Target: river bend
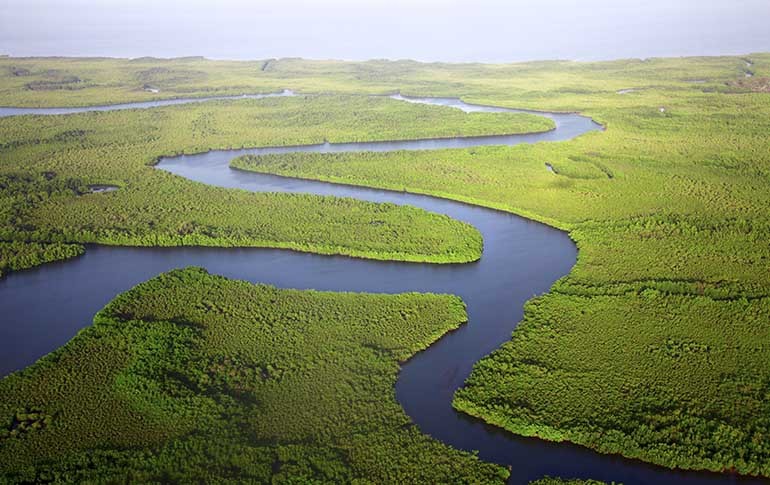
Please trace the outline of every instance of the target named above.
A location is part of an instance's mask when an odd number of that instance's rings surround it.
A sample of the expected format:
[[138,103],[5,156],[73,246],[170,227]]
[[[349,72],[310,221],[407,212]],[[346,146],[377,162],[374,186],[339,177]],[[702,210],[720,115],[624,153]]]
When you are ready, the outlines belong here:
[[[450,404],[454,391],[463,384],[474,363],[510,339],[510,334],[522,316],[525,301],[548,290],[557,279],[567,274],[576,261],[577,248],[563,231],[504,212],[433,197],[252,173],[229,168],[230,159],[240,155],[266,153],[422,150],[567,140],[602,127],[588,118],[576,114],[537,113],[555,120],[556,130],[535,134],[361,143],[344,143],[215,151],[160,159],[157,168],[203,183],[258,192],[296,192],[350,197],[370,201],[412,205],[473,224],[485,238],[482,258],[475,263],[446,265],[388,262],[260,248],[144,248],[89,246],[84,256],[11,274],[0,280],[0,308],[4,309],[0,332],[0,376],[24,367],[67,342],[78,330],[92,321],[93,315],[120,292],[170,269],[192,265],[203,266],[212,273],[286,288],[391,293],[413,291],[457,294],[467,303],[469,323],[448,334],[404,364],[396,386],[396,397],[420,430],[456,448],[479,451],[480,458],[511,466],[511,483],[523,483],[546,475],[620,481],[626,484],[667,483],[689,484],[751,482],[748,478],[707,473],[675,471],[623,458],[598,454],[584,447],[519,437],[454,411]],[[0,117],[27,114],[62,114],[94,110],[143,108],[227,98],[220,97],[80,108],[0,108]],[[394,94],[393,99],[454,107],[466,111],[500,112],[517,110],[468,104],[452,98],[408,98]],[[292,95],[289,91],[252,97]]]

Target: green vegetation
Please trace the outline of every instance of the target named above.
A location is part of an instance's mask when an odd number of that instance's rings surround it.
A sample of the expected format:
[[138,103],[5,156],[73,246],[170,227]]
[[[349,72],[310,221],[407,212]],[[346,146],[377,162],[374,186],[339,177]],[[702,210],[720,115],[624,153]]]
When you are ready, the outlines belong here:
[[[269,156],[236,160],[234,165],[252,170],[433,194],[518,213],[568,230],[581,249],[577,266],[550,294],[530,302],[523,322],[510,343],[478,364],[466,387],[457,394],[455,407],[516,433],[570,442],[674,467],[735,471],[770,476],[767,420],[770,378],[768,334],[770,287],[770,198],[770,97],[763,91],[770,73],[770,53],[741,57],[628,60],[596,63],[538,62],[503,65],[422,64],[408,61],[354,63],[289,59],[242,63],[195,59],[149,60],[0,59],[0,97],[12,105],[77,105],[168,97],[272,91],[285,88],[334,96],[215,103],[137,112],[0,120],[3,175],[33,177],[54,171],[61,184],[113,183],[122,188],[109,194],[57,195],[23,210],[12,226],[13,240],[78,243],[88,241],[134,243],[143,235],[168,238],[188,221],[195,228],[217,226],[216,244],[224,244],[230,231],[242,240],[256,241],[245,221],[261,220],[272,229],[277,210],[260,219],[256,206],[275,196],[293,215],[307,207],[289,205],[292,196],[251,195],[200,186],[147,168],[159,155],[215,148],[422,136],[474,131],[507,132],[531,118],[477,117],[472,122],[459,112],[436,108],[414,110],[384,99],[349,95],[400,92],[407,95],[462,96],[466,101],[514,107],[585,112],[608,128],[564,143],[410,153]],[[464,236],[454,239],[453,250],[422,244],[421,254],[462,254],[479,242],[460,226],[452,226]],[[315,250],[331,236],[301,238],[271,229],[271,242],[300,239]],[[347,251],[368,251],[383,234],[369,234],[367,241],[342,240]],[[37,81],[63,82],[70,75],[80,79],[61,89],[30,90],[28,84]],[[11,409],[8,415],[46,412],[42,408]],[[397,241],[398,247],[422,232],[415,231]],[[143,91],[145,83],[161,89],[157,95]],[[228,211],[249,211],[228,221]],[[754,76],[745,79],[747,58]],[[377,115],[355,117],[363,109]]]
[[[88,187],[75,183],[63,183],[59,180],[52,180],[51,174],[44,174],[37,177],[12,177],[0,175],[0,220],[6,221],[6,227],[10,226],[25,227],[19,216],[22,208],[31,206],[38,201],[67,192],[78,193],[88,191]],[[7,237],[7,233],[3,230],[0,234],[0,276],[11,271],[26,269],[49,262],[66,259],[80,255],[84,252],[83,246],[78,244],[69,244],[58,242],[26,242]],[[28,190],[37,181],[38,190]]]
[[475,456],[452,449],[418,432],[396,401],[393,388],[401,362],[466,320],[464,305],[456,296],[422,294],[376,295],[285,290],[212,276],[201,269],[192,268],[163,274],[119,296],[96,315],[93,326],[85,328],[70,343],[30,367],[0,381],[0,468],[4,481],[189,482],[242,483],[246,481],[281,483],[437,483],[449,480],[468,483],[502,482],[508,470],[480,462]]
[[[158,246],[198,245],[219,246],[255,246],[278,247],[328,254],[343,254],[379,259],[437,262],[468,261],[478,259],[482,246],[481,236],[474,228],[441,215],[432,214],[414,208],[364,202],[348,199],[307,195],[257,194],[229,191],[198,185],[193,190],[185,191],[185,182],[167,177],[157,189],[169,188],[175,191],[168,197],[148,201],[147,192],[127,187],[109,194],[87,194],[75,188],[69,191],[51,189],[60,177],[0,176],[0,182],[14,180],[14,190],[7,189],[1,202],[7,202],[9,216],[0,230],[2,237],[12,241],[16,250],[32,253],[40,247],[59,248],[75,247],[68,242]],[[82,181],[67,179],[63,185],[85,187]],[[45,241],[30,244],[28,249],[21,249],[25,241]],[[203,197],[197,203],[192,200],[196,196]],[[122,195],[116,200],[111,200],[112,195]]]
[[[490,79],[482,66],[472,82],[481,87],[466,99],[489,104],[584,111],[607,126],[607,132],[588,134],[570,142],[415,153],[313,154],[246,157],[231,162],[242,169],[438,195],[518,213],[568,230],[581,249],[577,266],[550,294],[528,305],[525,319],[510,343],[479,364],[464,389],[457,394],[454,407],[516,433],[559,441],[564,440],[669,466],[770,475],[767,414],[770,348],[767,335],[770,262],[770,142],[765,134],[770,128],[770,98],[763,94],[731,92],[726,80],[742,75],[740,58],[715,58],[613,63],[524,65],[540,76]],[[712,84],[685,84],[662,67],[674,65],[693,78],[721,80]],[[612,84],[620,64],[629,68],[623,84]],[[768,56],[753,56],[754,68],[768,70]],[[529,87],[524,91],[501,92],[509,82]],[[640,91],[619,96],[615,87],[637,87]],[[548,85],[559,80],[571,88]]]
[[[289,58],[254,61],[217,61],[193,57],[174,59],[18,58],[0,57],[0,97],[7,106],[78,106],[185,97],[271,92],[289,88],[299,92],[365,94],[391,93],[398,90],[405,94],[476,97],[493,95],[519,106],[542,108],[552,101],[563,104],[567,97],[572,98],[572,109],[587,110],[596,98],[615,96],[617,91],[632,88],[641,90],[624,96],[632,100],[643,95],[647,89],[671,88],[683,91],[741,92],[746,89],[729,84],[745,77],[747,59],[751,59],[754,78],[770,77],[770,54],[752,54],[742,57],[663,58],[586,63],[563,61],[545,61],[498,65],[470,64],[421,63],[407,60],[396,61],[376,60],[366,62],[316,61]],[[68,89],[31,90],[28,85],[36,81],[60,83],[68,78],[80,80],[67,85]],[[158,89],[158,94],[145,90],[145,84]]]
[[[440,263],[473,261],[480,257],[482,242],[478,232],[468,225],[414,208],[329,197],[291,194],[255,194],[205,186],[151,168],[159,156],[245,146],[310,144],[328,141],[347,141],[504,133],[550,128],[550,121],[533,115],[479,114],[469,116],[450,109],[409,104],[384,98],[316,96],[312,97],[216,102],[148,110],[80,114],[61,117],[29,116],[0,119],[0,151],[3,156],[0,166],[0,240],[51,243],[88,243],[165,246],[181,245],[262,246],[381,259]],[[111,193],[89,194],[88,184],[120,185],[121,189]]]
[[[579,479],[566,479],[550,477],[546,477],[529,483],[532,485],[608,485],[604,482],[589,479],[587,480]],[[611,483],[615,485],[615,481]]]
[[3,242],[0,241],[0,276],[11,271],[26,269],[45,263],[71,258],[83,254],[84,250],[83,246],[75,244],[45,243]]
[[577,296],[559,284],[553,293],[529,302],[525,318],[514,333],[513,340],[477,365],[465,388],[456,393],[455,407],[522,435],[539,436],[550,440],[583,443],[605,453],[620,453],[672,467],[683,466],[721,471],[728,465],[740,473],[770,475],[768,442],[764,437],[770,433],[766,342],[770,339],[770,302],[769,298],[722,300],[688,294],[676,295],[649,288],[620,295]]

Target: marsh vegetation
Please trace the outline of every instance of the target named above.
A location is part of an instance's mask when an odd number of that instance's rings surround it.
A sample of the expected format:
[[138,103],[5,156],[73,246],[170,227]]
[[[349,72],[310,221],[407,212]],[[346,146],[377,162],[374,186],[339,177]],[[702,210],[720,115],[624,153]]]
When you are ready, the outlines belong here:
[[[471,227],[425,211],[349,200],[280,194],[250,194],[203,186],[151,169],[158,156],[234,147],[508,132],[530,128],[531,117],[470,116],[448,109],[413,105],[359,94],[455,95],[480,104],[584,112],[608,128],[564,143],[419,152],[272,155],[233,161],[241,169],[437,195],[517,213],[567,230],[581,248],[578,264],[550,293],[532,300],[510,343],[480,362],[454,402],[457,409],[515,433],[578,444],[667,466],[770,476],[768,385],[770,301],[770,198],[770,101],[762,84],[770,74],[770,54],[751,54],[752,79],[744,78],[745,57],[631,60],[599,63],[541,62],[496,66],[375,61],[356,63],[283,59],[264,64],[200,60],[126,60],[1,59],[0,94],[8,105],[59,106],[290,89],[327,95],[253,101],[226,101],[138,112],[94,113],[57,118],[26,117],[0,121],[3,263],[4,271],[76,255],[85,242],[146,245],[260,245],[392,259],[465,262],[479,257],[482,240]],[[310,309],[255,333],[243,323],[272,305],[240,308],[244,300],[229,300],[235,284],[190,271],[156,279],[145,287],[168,292],[179,307],[163,307],[152,292],[137,290],[108,307],[72,344],[28,370],[1,381],[8,430],[26,428],[0,444],[13,477],[124,477],[125,468],[136,468],[138,478],[164,477],[175,457],[183,455],[192,472],[218,477],[228,468],[209,467],[206,454],[236,461],[244,475],[265,478],[276,469],[294,478],[317,477],[342,481],[363,477],[384,480],[502,479],[506,472],[419,435],[391,397],[397,361],[424,347],[461,319],[458,300],[440,296],[424,314],[436,325],[426,334],[387,313],[375,318],[353,296],[323,294],[324,304],[311,299],[308,308],[335,308],[320,319],[341,338],[357,338],[351,315],[389,325],[377,338],[405,336],[397,353],[357,342],[326,355],[341,366],[326,374],[328,362],[301,345],[321,345],[319,341],[280,339],[276,329],[307,328]],[[266,376],[312,374],[319,368],[330,395],[303,381],[315,393],[291,395],[298,406],[273,406],[251,386],[273,382]],[[102,408],[86,409],[62,388],[111,398]],[[347,368],[369,373],[369,363],[388,372],[364,384],[348,379]],[[71,455],[56,465],[35,463],[32,448]],[[75,423],[60,428],[52,405],[79,409]],[[64,82],[74,75],[78,89],[29,89],[29,83]],[[248,342],[266,353],[288,353],[271,364],[237,342]],[[212,320],[237,327],[229,337],[207,333]],[[83,194],[89,184],[119,184],[112,194]],[[345,395],[344,419],[324,412]],[[351,399],[370,384],[378,387],[372,401]],[[279,290],[248,286],[251,298]],[[395,307],[409,307],[414,296],[392,300]],[[87,381],[72,373],[68,355],[79,372],[91,372]],[[161,89],[157,94],[140,89],[148,81]],[[364,347],[365,359],[348,363]],[[175,278],[189,282],[188,288],[175,287]],[[281,430],[267,429],[280,416]],[[233,431],[229,422],[249,425]],[[358,440],[366,429],[366,449]],[[639,91],[618,96],[630,86]],[[105,437],[104,429],[122,429]]]
[[[315,96],[311,97],[212,102],[151,110],[85,113],[63,117],[27,116],[0,119],[0,149],[5,157],[0,172],[0,204],[6,216],[0,221],[0,237],[5,241],[47,243],[90,243],[161,246],[193,245],[278,247],[329,254],[437,263],[474,261],[480,257],[482,242],[477,230],[465,224],[412,208],[327,197],[284,194],[249,194],[194,184],[155,170],[151,166],[160,156],[246,146],[308,144],[335,141],[417,138],[530,131],[549,127],[548,121],[532,115],[479,113],[470,117],[451,109],[401,103],[385,98],[354,96]],[[122,190],[87,197],[93,186],[118,185]]]
[[450,477],[470,483],[499,483],[509,474],[504,468],[484,463],[471,454],[454,450],[418,432],[395,400],[393,389],[400,363],[466,320],[464,305],[456,296],[421,294],[377,295],[285,290],[212,276],[197,267],[165,273],[119,296],[96,315],[93,325],[80,332],[71,342],[29,368],[0,381],[0,469],[4,482],[155,482],[182,481],[285,483],[430,483]]

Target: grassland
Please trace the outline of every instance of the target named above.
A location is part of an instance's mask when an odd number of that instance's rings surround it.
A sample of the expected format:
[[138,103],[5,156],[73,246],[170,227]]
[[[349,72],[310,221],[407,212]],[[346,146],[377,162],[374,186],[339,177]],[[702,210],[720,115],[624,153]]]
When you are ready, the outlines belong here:
[[[317,96],[249,101],[223,101],[158,109],[56,116],[28,116],[0,119],[0,240],[43,243],[89,243],[162,246],[187,245],[279,247],[328,254],[343,254],[367,258],[441,263],[474,261],[480,257],[482,242],[477,230],[465,224],[414,208],[311,195],[251,194],[196,184],[151,168],[160,156],[245,146],[310,144],[331,141],[418,138],[545,130],[552,128],[550,120],[530,115],[484,114],[466,116],[453,110],[408,104],[383,98],[356,96]],[[89,194],[89,184],[112,184],[121,188],[111,193]],[[2,266],[12,270],[16,265],[5,261]]]
[[400,363],[466,320],[464,305],[456,296],[420,294],[374,295],[285,290],[212,276],[201,269],[191,268],[163,274],[117,297],[96,316],[93,323],[62,348],[27,369],[0,381],[0,469],[3,481],[141,482],[280,483],[437,483],[449,477],[468,483],[500,482],[508,471],[482,462],[471,454],[456,451],[419,433],[395,400],[393,387]]
[[[127,190],[54,201],[23,216],[54,234],[88,208],[98,219],[131,221],[159,211],[133,201],[133,189],[145,199],[157,187],[175,187],[162,193],[205,213],[199,201],[210,189],[147,170],[156,155],[227,146],[306,143],[328,137],[340,123],[327,118],[300,131],[312,102],[353,103],[359,93],[380,94],[397,91],[410,95],[461,96],[468,102],[527,108],[584,112],[608,128],[565,143],[412,153],[275,156],[237,160],[238,167],[273,173],[434,194],[518,213],[567,230],[581,248],[577,266],[549,294],[531,301],[512,341],[480,363],[455,401],[456,408],[519,434],[572,441],[603,452],[618,453],[667,466],[770,475],[769,423],[770,379],[768,333],[770,298],[770,217],[770,98],[763,90],[770,73],[770,54],[754,54],[741,57],[629,60],[597,63],[539,62],[505,65],[457,65],[375,61],[365,63],[315,62],[289,59],[255,63],[231,63],[189,59],[168,61],[1,59],[0,97],[13,105],[73,105],[168,97],[268,91],[284,88],[335,95],[304,100],[263,100],[265,106],[275,106],[276,132],[265,134],[263,124],[254,123],[247,103],[214,103],[209,116],[193,117],[199,108],[177,108],[115,115],[114,139],[125,139],[127,161],[106,169],[114,147],[77,146],[72,151],[34,143],[10,147],[14,171],[59,172],[82,183],[117,183]],[[29,89],[25,83],[43,81],[49,69],[82,79],[66,89]],[[144,93],[138,72],[165,68],[160,94]],[[48,133],[47,139],[65,131],[56,121],[29,119],[26,133]],[[26,139],[17,122],[0,121],[4,144]],[[400,113],[393,118],[389,136],[419,119]],[[380,136],[380,127],[364,130],[352,119],[348,128],[364,138]],[[174,122],[185,128],[155,139],[158,125],[171,132]],[[24,76],[13,76],[11,68],[28,70]],[[746,82],[747,58],[754,76]],[[89,239],[61,238],[61,242],[81,242]],[[228,203],[242,196],[228,191]],[[184,222],[170,207],[174,223]],[[212,211],[209,222],[223,216]],[[67,124],[87,118],[69,117]]]

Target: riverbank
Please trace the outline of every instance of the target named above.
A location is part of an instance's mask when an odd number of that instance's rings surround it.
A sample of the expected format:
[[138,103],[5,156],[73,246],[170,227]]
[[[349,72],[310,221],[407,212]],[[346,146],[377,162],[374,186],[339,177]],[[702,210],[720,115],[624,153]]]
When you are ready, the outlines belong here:
[[[763,361],[769,357],[756,342],[765,342],[764,322],[768,321],[768,247],[760,243],[770,235],[764,193],[768,165],[766,139],[757,134],[769,116],[765,99],[750,93],[725,95],[697,85],[686,89],[653,76],[644,83],[628,75],[627,85],[647,86],[630,98],[591,88],[590,68],[586,67],[585,92],[554,90],[538,98],[539,105],[565,110],[581,102],[592,105],[585,112],[609,127],[603,135],[590,134],[565,143],[478,148],[430,153],[397,153],[344,156],[313,155],[260,157],[258,169],[262,172],[427,193],[509,210],[568,229],[582,251],[575,269],[552,293],[529,306],[521,334],[515,331],[513,341],[481,363],[455,404],[458,408],[519,434],[574,442],[608,453],[617,453],[673,467],[768,475],[763,437],[766,429]],[[726,64],[722,73],[712,67],[718,60],[679,62],[690,71],[686,78],[735,79],[740,59],[719,59]],[[466,97],[481,104],[526,105],[527,94],[520,97],[497,93]],[[557,173],[541,169],[545,159]],[[559,68],[553,68],[553,83],[558,83]],[[753,411],[737,411],[737,401]],[[767,70],[766,60],[754,66]]]
[[[448,476],[475,483],[501,483],[508,471],[441,444],[414,429],[391,393],[398,369],[397,363],[467,320],[462,302],[456,296],[416,294],[382,295],[285,290],[212,276],[201,269],[191,268],[163,274],[118,296],[96,315],[93,323],[62,348],[22,372],[0,381],[0,413],[11,430],[0,429],[0,468],[6,481],[38,481],[50,478],[72,481],[154,481],[162,477],[166,480],[219,482],[232,479],[262,482],[268,478],[341,483],[363,479],[381,482],[437,482]],[[297,314],[312,314],[312,320],[298,319]]]
[[[411,105],[381,98],[320,96],[304,98],[277,97],[257,100],[216,101],[200,104],[156,108],[164,110],[161,124],[156,110],[102,112],[71,114],[66,118],[25,116],[0,120],[0,144],[7,153],[2,196],[14,213],[14,222],[1,229],[0,238],[22,242],[95,243],[146,246],[200,245],[281,247],[297,250],[379,259],[440,263],[474,262],[481,256],[482,242],[478,232],[469,226],[404,207],[377,207],[350,200],[345,201],[296,195],[228,193],[164,176],[148,166],[166,153],[188,153],[251,144],[293,145],[333,140],[425,138],[432,135],[506,133],[551,126],[551,122],[530,115],[504,114],[466,116],[453,110]],[[123,187],[120,191],[94,196],[81,196],[89,185],[102,185],[106,183]],[[340,110],[346,104],[352,111]],[[208,121],[201,125],[199,115]]]
[[[280,156],[272,160],[274,171],[315,178],[334,177],[351,184],[391,186],[502,207],[568,228],[582,250],[577,267],[547,297],[528,306],[527,343],[516,340],[478,367],[495,369],[494,375],[474,380],[472,392],[462,395],[489,417],[503,406],[506,421],[526,424],[541,437],[567,437],[594,449],[624,453],[671,466],[736,468],[750,472],[765,460],[763,394],[767,357],[762,333],[766,321],[768,208],[765,203],[768,146],[762,133],[768,116],[764,97],[718,84],[733,81],[742,67],[742,59],[726,57],[702,59],[665,59],[587,64],[574,63],[526,64],[489,68],[482,66],[435,66],[428,81],[417,64],[399,73],[391,85],[383,86],[386,72],[405,63],[324,64],[326,81],[307,73],[320,64],[276,61],[269,71],[297,77],[299,84],[382,92],[402,91],[410,94],[459,95],[479,103],[569,111],[582,110],[607,126],[607,131],[565,143],[473,148],[438,152],[377,154],[365,157],[318,155],[280,167]],[[677,473],[652,468],[657,483],[661,473],[675,483],[733,480],[731,476]],[[581,460],[551,460],[547,472],[567,476],[589,476]],[[608,475],[617,469],[601,461],[596,478],[640,481],[636,469],[625,478]],[[223,140],[203,116],[195,125],[214,144]],[[530,440],[527,449],[542,447],[554,457],[569,448]],[[757,74],[767,73],[768,56],[751,55]],[[632,85],[643,90],[630,96],[618,96],[615,92]],[[535,460],[523,452],[513,471]],[[686,81],[707,78],[716,84],[695,85]],[[587,362],[598,365],[602,372],[580,366]],[[596,434],[578,433],[584,423]],[[438,343],[456,341],[453,333]],[[442,425],[428,421],[420,429]],[[556,174],[542,168],[547,160]],[[587,461],[600,458],[587,452]]]

